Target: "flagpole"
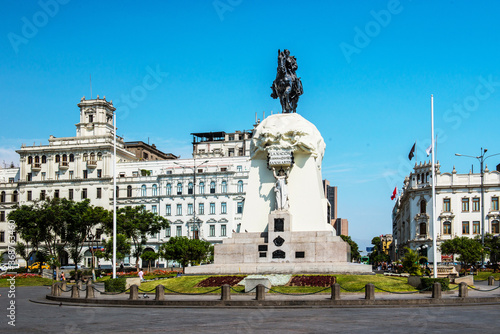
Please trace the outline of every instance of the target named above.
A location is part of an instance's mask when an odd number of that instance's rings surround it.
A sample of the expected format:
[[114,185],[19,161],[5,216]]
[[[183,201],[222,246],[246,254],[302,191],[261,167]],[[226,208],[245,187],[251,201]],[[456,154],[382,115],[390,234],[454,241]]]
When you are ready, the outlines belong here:
[[436,214],[436,192],[435,188],[436,184],[435,161],[435,151],[434,147],[435,143],[434,134],[434,117],[433,100],[433,96],[431,93],[431,130],[432,162],[432,231],[433,235],[432,239],[433,257],[433,277],[437,279],[437,241],[436,218],[435,220]]
[[116,199],[117,197],[116,188],[116,139],[117,135],[116,130],[116,112],[113,112],[113,128],[114,126],[113,135],[114,139],[113,144],[113,245],[112,260],[112,264],[113,268],[112,269],[113,279],[116,278],[116,257],[117,253],[116,249],[117,245],[117,226],[116,203]]

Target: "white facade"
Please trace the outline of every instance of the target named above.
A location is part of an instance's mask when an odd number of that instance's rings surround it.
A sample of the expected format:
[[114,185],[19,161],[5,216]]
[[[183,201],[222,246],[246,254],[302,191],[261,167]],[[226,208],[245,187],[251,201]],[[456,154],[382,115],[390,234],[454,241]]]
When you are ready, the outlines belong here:
[[[441,173],[437,163],[436,168],[436,220],[435,225],[437,229],[437,262],[451,262],[452,258],[447,254],[441,254],[438,247],[443,241],[458,237],[465,236],[473,238],[481,235],[481,175],[472,173],[466,174],[457,174],[455,169],[450,173]],[[432,235],[432,176],[430,163],[421,163],[414,166],[414,171],[405,178],[403,192],[398,198],[393,210],[393,234],[398,250],[398,259],[404,254],[404,246],[415,250],[422,249],[426,251],[429,262],[433,262]],[[484,174],[484,233],[500,234],[499,226],[500,216],[499,206],[500,188],[500,171],[490,171],[486,168]]]

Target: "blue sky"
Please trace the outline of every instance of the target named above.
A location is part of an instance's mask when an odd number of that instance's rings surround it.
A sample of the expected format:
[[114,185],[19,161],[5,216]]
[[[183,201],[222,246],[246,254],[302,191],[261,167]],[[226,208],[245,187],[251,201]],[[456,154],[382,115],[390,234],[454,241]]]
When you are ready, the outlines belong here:
[[[278,49],[288,48],[297,60],[305,92],[299,100],[298,112],[318,127],[327,145],[322,175],[339,188],[339,216],[350,219],[349,233],[364,248],[374,236],[392,232],[390,195],[395,186],[400,187],[415,160],[409,163],[406,155],[417,140],[417,159],[422,160],[430,140],[430,96],[434,93],[435,119],[438,142],[437,156],[443,172],[450,172],[455,164],[458,173],[467,173],[474,162],[476,172],[480,168],[474,159],[454,157],[455,152],[477,156],[482,146],[492,153],[500,153],[498,134],[498,110],[500,106],[500,26],[498,1],[481,1],[479,6],[469,1],[252,1],[245,0],[173,1],[82,1],[56,0],[26,1],[4,0],[0,23],[0,97],[1,105],[0,161],[17,161],[15,151],[21,144],[46,143],[49,136],[73,136],[79,117],[77,104],[82,96],[90,97],[89,77],[91,73],[93,94],[113,100],[118,112],[118,133],[128,140],[148,140],[162,150],[189,158],[191,153],[191,132],[244,130],[252,128],[255,116],[280,111],[279,101],[272,99],[270,86],[275,76]],[[500,157],[493,157],[487,161],[491,170],[500,162]]]

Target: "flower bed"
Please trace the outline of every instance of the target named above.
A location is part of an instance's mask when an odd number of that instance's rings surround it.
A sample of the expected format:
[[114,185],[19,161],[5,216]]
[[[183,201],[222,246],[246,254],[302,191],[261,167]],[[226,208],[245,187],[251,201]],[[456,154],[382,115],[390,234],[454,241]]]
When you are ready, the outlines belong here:
[[291,280],[288,285],[291,286],[301,286],[322,287],[326,287],[330,286],[336,282],[336,276],[326,275],[322,276],[318,275],[305,275],[303,276],[294,276]]
[[38,278],[42,276],[38,274],[27,273],[23,273],[21,274],[4,274],[0,276],[0,278],[8,278],[15,277],[16,279],[29,278]]
[[200,282],[195,286],[198,287],[219,287],[223,285],[227,284],[231,286],[237,285],[245,276],[213,276],[205,279]]

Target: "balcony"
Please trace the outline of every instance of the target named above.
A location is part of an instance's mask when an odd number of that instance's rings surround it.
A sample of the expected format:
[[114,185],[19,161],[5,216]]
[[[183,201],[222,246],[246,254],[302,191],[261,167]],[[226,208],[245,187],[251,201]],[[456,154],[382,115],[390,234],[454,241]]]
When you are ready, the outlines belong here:
[[88,160],[87,163],[87,168],[96,168],[97,166],[97,161],[95,160]]
[[69,167],[69,163],[67,161],[63,161],[59,163],[59,169],[62,170],[67,170]]
[[31,168],[31,169],[33,172],[37,172],[41,171],[41,163],[32,163]]

